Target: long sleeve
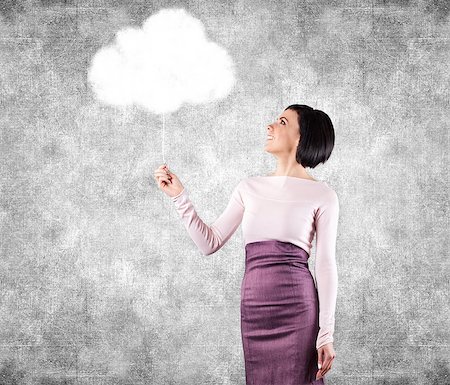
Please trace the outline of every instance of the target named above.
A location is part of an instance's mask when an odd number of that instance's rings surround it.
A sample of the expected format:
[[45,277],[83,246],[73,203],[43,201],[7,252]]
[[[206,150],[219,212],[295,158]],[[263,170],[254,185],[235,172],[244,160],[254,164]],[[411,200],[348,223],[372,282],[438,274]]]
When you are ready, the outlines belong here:
[[335,251],[336,253],[336,244],[339,210],[339,201],[336,193],[332,190],[324,203],[318,208],[315,221],[316,229],[316,251],[315,272],[319,301],[319,331],[316,343],[316,349],[326,344],[334,341],[333,337],[335,321],[335,309],[337,296],[338,278]]
[[233,234],[239,226],[242,221],[244,210],[244,205],[239,187],[240,187],[240,182],[232,192],[232,195],[225,209],[222,213],[210,227],[204,223],[197,213],[193,204],[189,198],[186,188],[183,189],[181,193],[176,196],[171,198],[191,238],[204,255],[208,255],[212,254],[221,248]]

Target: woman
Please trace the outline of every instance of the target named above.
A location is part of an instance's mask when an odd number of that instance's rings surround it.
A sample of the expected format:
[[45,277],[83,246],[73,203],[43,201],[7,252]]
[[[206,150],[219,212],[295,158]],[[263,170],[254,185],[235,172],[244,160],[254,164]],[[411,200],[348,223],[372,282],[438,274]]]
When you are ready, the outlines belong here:
[[[226,209],[211,226],[206,225],[197,214],[187,192],[176,175],[162,165],[153,173],[159,187],[170,196],[191,238],[204,255],[209,255],[220,249],[229,239],[241,223],[245,242],[246,259],[244,276],[241,288],[241,332],[245,362],[246,385],[285,385],[326,384],[324,376],[331,368],[336,355],[333,346],[334,319],[338,282],[335,255],[335,249],[339,211],[339,202],[336,192],[325,182],[315,180],[304,169],[327,161],[333,149],[335,137],[332,122],[326,113],[304,105],[293,104],[287,107],[276,121],[268,126],[266,150],[277,158],[277,169],[271,175],[251,177],[241,180],[234,190]],[[307,264],[315,234],[316,239],[315,283]]]

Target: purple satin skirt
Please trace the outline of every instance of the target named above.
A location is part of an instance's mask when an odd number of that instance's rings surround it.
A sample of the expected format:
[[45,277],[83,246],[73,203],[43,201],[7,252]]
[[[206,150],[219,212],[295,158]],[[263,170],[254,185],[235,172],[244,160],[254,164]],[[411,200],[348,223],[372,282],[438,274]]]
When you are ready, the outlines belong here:
[[246,385],[327,385],[324,377],[316,381],[318,355],[315,347],[319,329],[318,321],[319,315],[318,296],[314,281],[308,266],[308,253],[297,245],[276,240],[249,242],[245,247],[246,256],[245,271],[241,287],[241,332],[245,363]]

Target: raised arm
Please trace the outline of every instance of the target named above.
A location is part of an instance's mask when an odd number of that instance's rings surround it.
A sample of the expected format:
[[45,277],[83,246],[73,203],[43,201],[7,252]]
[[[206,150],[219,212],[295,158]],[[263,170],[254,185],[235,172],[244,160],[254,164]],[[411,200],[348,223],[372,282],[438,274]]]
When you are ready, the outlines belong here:
[[212,254],[221,248],[233,234],[239,226],[242,220],[244,211],[244,206],[240,190],[241,181],[235,188],[226,208],[211,226],[204,223],[197,213],[185,187],[181,193],[176,196],[171,198],[191,238],[204,255],[208,255]]
[[315,225],[316,223],[316,251],[315,272],[319,301],[319,331],[316,343],[316,349],[326,344],[334,341],[333,337],[335,321],[335,310],[337,295],[338,278],[335,252],[339,212],[339,201],[335,191],[331,191],[325,203],[320,206],[316,214]]

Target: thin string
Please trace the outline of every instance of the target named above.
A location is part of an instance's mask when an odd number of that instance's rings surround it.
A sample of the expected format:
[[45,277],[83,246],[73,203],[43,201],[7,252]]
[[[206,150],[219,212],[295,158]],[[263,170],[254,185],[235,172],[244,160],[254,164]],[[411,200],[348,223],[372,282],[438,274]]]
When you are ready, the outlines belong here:
[[165,157],[164,145],[164,141],[165,123],[165,115],[163,112],[162,117],[162,124],[163,122],[162,129],[162,147],[163,163],[166,164]]

